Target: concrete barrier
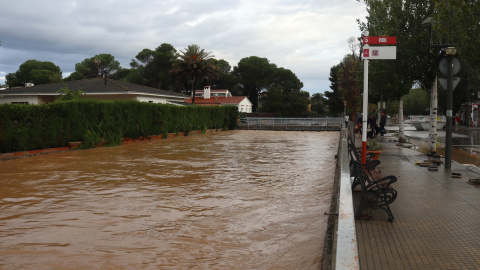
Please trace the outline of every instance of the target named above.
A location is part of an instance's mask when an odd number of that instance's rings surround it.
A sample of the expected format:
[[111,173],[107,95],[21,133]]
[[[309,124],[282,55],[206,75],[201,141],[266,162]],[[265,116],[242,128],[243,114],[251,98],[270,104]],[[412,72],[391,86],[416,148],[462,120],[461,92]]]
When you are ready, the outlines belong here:
[[355,224],[353,201],[351,185],[348,150],[347,139],[347,129],[343,128],[342,133],[341,142],[339,146],[339,158],[341,158],[340,167],[340,182],[338,208],[338,216],[336,240],[336,246],[335,269],[359,269],[358,252]]

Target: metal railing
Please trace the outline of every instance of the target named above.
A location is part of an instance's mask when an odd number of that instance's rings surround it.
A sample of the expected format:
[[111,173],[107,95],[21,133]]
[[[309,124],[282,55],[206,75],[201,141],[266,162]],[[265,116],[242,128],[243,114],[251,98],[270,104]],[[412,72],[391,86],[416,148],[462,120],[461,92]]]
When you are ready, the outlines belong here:
[[239,128],[251,129],[256,130],[283,130],[304,131],[313,130],[311,131],[330,130],[340,130],[343,124],[344,119],[341,117],[308,118],[264,118],[248,117],[240,119]]

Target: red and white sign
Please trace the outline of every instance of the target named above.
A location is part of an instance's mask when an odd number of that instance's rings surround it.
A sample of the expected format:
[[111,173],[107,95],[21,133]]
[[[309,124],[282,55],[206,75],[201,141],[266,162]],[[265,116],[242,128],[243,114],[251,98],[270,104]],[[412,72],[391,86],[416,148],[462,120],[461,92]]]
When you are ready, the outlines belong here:
[[363,44],[378,45],[395,45],[396,43],[396,38],[395,36],[391,37],[377,36],[363,36]]
[[368,58],[369,57],[369,53],[370,49],[363,49],[363,58]]
[[381,46],[369,47],[368,45],[363,48],[363,59],[376,60],[383,60],[396,59],[396,46]]

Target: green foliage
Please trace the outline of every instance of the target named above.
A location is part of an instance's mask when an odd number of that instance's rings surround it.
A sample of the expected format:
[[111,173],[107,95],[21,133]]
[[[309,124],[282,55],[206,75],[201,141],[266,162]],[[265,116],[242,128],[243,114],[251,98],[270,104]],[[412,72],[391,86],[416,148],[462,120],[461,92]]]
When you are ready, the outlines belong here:
[[219,67],[215,64],[213,56],[211,52],[207,52],[203,49],[201,49],[197,44],[192,44],[187,47],[184,51],[180,51],[178,58],[174,63],[171,73],[173,75],[180,79],[191,80],[191,91],[193,92],[192,103],[195,103],[195,98],[196,82],[198,81],[202,82],[204,78],[209,78],[218,79]]
[[[432,86],[435,76],[438,72],[438,64],[445,52],[445,48],[430,46],[435,45],[455,44],[457,51],[457,56],[462,60],[462,70],[458,76],[462,78],[461,82],[455,90],[453,104],[456,111],[462,103],[471,98],[471,93],[476,91],[480,85],[476,80],[480,71],[478,63],[480,59],[480,38],[480,25],[477,20],[480,13],[480,5],[478,0],[414,0],[402,1],[392,0],[374,1],[364,0],[369,14],[367,23],[359,23],[361,31],[368,30],[371,36],[397,36],[397,59],[393,61],[371,61],[369,90],[371,99],[375,102],[382,94],[386,100],[398,99],[409,92],[413,84],[420,82],[429,90]],[[439,91],[439,104],[445,104],[445,92]]]
[[211,80],[210,86],[211,84],[212,89],[230,89],[231,92],[234,91],[237,81],[235,76],[233,75],[231,66],[230,65],[226,60],[221,59],[219,60],[213,59],[212,61],[219,69],[219,75],[218,79],[211,79],[210,82]]
[[[360,75],[358,73],[361,67],[361,62],[359,58],[354,54],[350,54],[345,56],[338,70],[338,86],[341,94],[342,92],[343,99],[347,104],[348,114],[355,112],[360,111],[362,107],[361,96],[361,89],[358,85]],[[341,106],[344,107],[343,101]]]
[[431,14],[433,20],[434,42],[437,43],[443,43],[456,44],[458,54],[461,55],[464,60],[472,64],[480,62],[480,50],[478,49],[480,46],[480,24],[477,22],[480,14],[480,4],[478,0],[438,0],[432,1],[434,4],[435,8],[435,12]]
[[368,139],[367,142],[367,149],[370,151],[378,151],[382,150],[383,146],[382,144],[378,143],[377,142],[375,139]]
[[120,67],[114,74],[109,75],[109,78],[116,80],[127,81],[126,78],[127,77],[132,73],[132,69],[128,69]]
[[259,104],[259,96],[264,92],[268,91],[268,87],[274,79],[277,66],[273,64],[266,58],[262,58],[255,56],[251,56],[246,58],[241,59],[237,67],[234,67],[233,73],[237,78],[238,82],[238,86],[243,94],[247,96],[252,103],[252,110],[256,111]]
[[62,80],[62,73],[59,67],[53,63],[48,61],[28,60],[20,65],[19,69],[15,73],[11,73],[7,74],[6,79],[6,84],[11,87],[18,86],[22,86],[26,83],[33,83],[36,85],[52,83],[59,82]]
[[133,77],[128,78],[128,82],[136,83],[151,87],[169,90],[173,88],[173,80],[169,74],[169,72],[172,68],[173,63],[177,53],[176,49],[171,44],[163,43],[154,50],[144,49],[136,55],[135,59],[132,59],[130,66],[139,72]]
[[316,93],[312,95],[310,99],[311,101],[311,106],[310,110],[318,115],[324,115],[329,110],[326,108],[326,104],[327,100],[324,95],[325,94],[320,93]]
[[67,85],[68,84],[65,84],[65,88],[62,88],[56,92],[60,94],[56,100],[56,102],[63,101],[79,99],[86,94],[85,92],[81,91],[81,88],[77,89],[78,90],[69,89]]
[[269,112],[275,114],[275,116],[280,117],[281,117],[283,109],[284,109],[285,101],[282,92],[281,88],[277,87],[273,87],[269,89],[268,95],[265,96],[262,100],[263,105],[262,106],[262,112]]
[[331,113],[343,113],[345,101],[347,104],[346,113],[354,118],[357,111],[361,111],[362,106],[361,99],[361,89],[358,84],[361,82],[361,63],[360,59],[353,53],[345,56],[341,63],[331,68],[329,79],[331,83],[330,87],[333,91],[326,91],[325,95],[328,99],[327,104]]
[[423,89],[417,88],[419,89],[412,89],[408,94],[404,96],[403,101],[403,106],[404,114],[411,115],[416,115],[429,114],[430,96],[428,92]]
[[171,133],[188,132],[194,130],[219,129],[236,129],[238,111],[235,106],[214,106],[210,107],[196,106],[181,107],[179,106],[137,102],[133,101],[95,101],[82,99],[57,102],[43,105],[26,105],[4,104],[0,105],[0,152],[12,152],[65,146],[71,141],[83,141],[83,147],[94,147],[103,139],[107,145],[113,145],[121,143],[122,138],[136,138]]
[[309,93],[305,91],[299,90],[297,91],[292,92],[288,95],[286,95],[288,100],[285,109],[283,113],[284,117],[306,117],[308,113],[308,108],[310,104],[309,97]]
[[[131,68],[121,79],[134,83],[176,91],[193,92],[208,84],[214,89],[228,89],[235,96],[247,96],[253,104],[253,110],[256,111],[259,106],[259,95],[262,99],[262,112],[274,112],[278,115],[289,116],[305,116],[308,111],[309,100],[307,92],[301,90],[303,84],[291,70],[279,68],[274,64],[270,63],[268,59],[254,56],[243,58],[233,70],[229,63],[223,59],[219,60],[214,59],[211,53],[199,48],[199,46],[194,44],[177,54],[175,49],[169,44],[163,44],[155,50],[143,49],[131,63]],[[178,57],[172,61],[173,56]]]
[[65,78],[65,81],[79,80],[81,79],[96,78],[105,74],[109,75],[113,74],[118,70],[120,70],[120,62],[116,61],[114,56],[110,54],[100,54],[93,57],[84,59],[81,63],[77,63],[75,66],[75,71],[69,77]]
[[330,68],[330,75],[329,79],[331,83],[329,87],[333,90],[331,91],[325,91],[325,95],[327,99],[326,104],[328,107],[330,112],[335,113],[339,113],[343,112],[344,104],[344,97],[339,87],[339,74],[341,67],[341,63]]
[[424,20],[432,14],[433,10],[433,6],[432,1],[417,0],[401,1],[395,0],[373,1],[364,0],[367,6],[368,16],[368,23],[360,23],[360,29],[363,31],[368,30],[370,36],[397,36],[397,49],[396,60],[378,61],[370,61],[369,74],[369,95],[374,103],[379,100],[382,94],[385,100],[398,100],[410,91],[415,82],[421,81],[426,85],[431,85],[435,74],[433,56],[430,50],[429,41],[429,33],[422,24]]
[[84,134],[83,134],[82,138],[82,142],[81,149],[84,149],[93,148],[100,143],[101,139],[100,134],[99,134],[94,131],[88,130],[88,128]]
[[291,70],[279,67],[272,63],[266,58],[262,58],[255,56],[251,56],[240,60],[237,67],[235,67],[232,73],[235,79],[237,87],[234,88],[232,92],[236,95],[246,95],[252,103],[253,111],[259,111],[269,113],[273,113],[277,116],[282,117],[300,117],[308,115],[309,95],[307,92],[300,90],[303,88],[303,84]]
[[275,73],[271,81],[266,89],[261,101],[262,101],[261,108],[262,112],[272,113],[279,117],[305,117],[307,114],[309,102],[309,93],[301,90],[303,84],[296,76],[293,72],[287,69],[275,67],[274,71]]
[[386,104],[386,108],[385,113],[388,115],[393,115],[398,114],[399,105],[399,101],[398,100],[394,100],[392,101],[387,101]]
[[[132,61],[129,69],[121,68],[119,63],[111,54],[101,54],[85,59],[79,63],[75,64],[75,71],[63,81],[68,81],[97,78],[105,74],[114,79],[171,91],[182,92],[188,94],[209,84],[213,89],[227,89],[235,96],[247,96],[253,104],[253,111],[260,109],[264,112],[273,112],[280,116],[304,116],[308,113],[309,99],[308,93],[302,90],[303,84],[291,70],[277,67],[266,58],[252,56],[241,59],[237,66],[232,69],[229,63],[223,59],[217,60],[211,53],[206,51],[194,43],[178,53],[172,45],[164,43],[154,50],[144,49],[138,53]],[[37,84],[61,81],[61,73],[59,69],[55,79],[47,70],[36,70],[29,75],[29,79],[17,78],[15,74],[9,74],[6,79],[13,86],[29,82]],[[76,93],[68,89],[61,100],[67,100]],[[29,62],[21,67],[31,66]],[[261,99],[261,107],[258,100]]]

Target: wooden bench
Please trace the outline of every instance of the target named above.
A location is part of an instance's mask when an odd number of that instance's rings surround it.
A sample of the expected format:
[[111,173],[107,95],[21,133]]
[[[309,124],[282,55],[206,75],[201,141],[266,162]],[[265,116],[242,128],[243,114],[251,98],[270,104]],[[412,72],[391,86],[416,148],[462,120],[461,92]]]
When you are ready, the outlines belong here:
[[394,202],[397,196],[397,191],[390,185],[398,180],[395,176],[387,176],[379,179],[375,179],[369,176],[365,168],[365,165],[355,160],[354,165],[354,176],[361,187],[361,199],[354,218],[359,219],[363,212],[368,208],[375,210],[379,209],[383,210],[387,213],[389,222],[393,222],[394,218],[389,205]]

